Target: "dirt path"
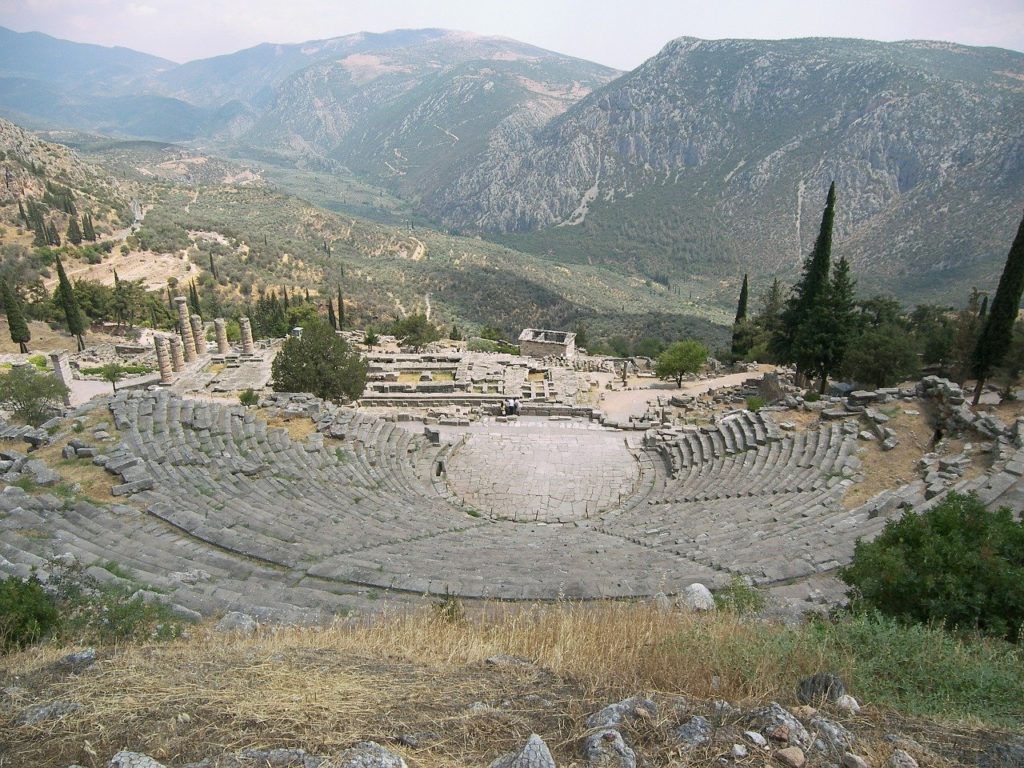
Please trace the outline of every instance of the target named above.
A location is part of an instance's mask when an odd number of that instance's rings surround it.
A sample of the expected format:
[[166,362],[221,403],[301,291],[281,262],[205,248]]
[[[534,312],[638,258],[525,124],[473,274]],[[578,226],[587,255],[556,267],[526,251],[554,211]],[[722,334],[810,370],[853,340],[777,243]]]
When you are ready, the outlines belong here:
[[740,385],[748,379],[760,377],[764,372],[774,370],[774,366],[766,365],[759,367],[758,372],[742,372],[694,382],[684,382],[682,388],[676,387],[674,383],[650,379],[631,378],[627,381],[632,389],[621,391],[607,391],[602,393],[598,406],[613,420],[624,420],[632,416],[642,416],[648,408],[649,404],[656,401],[659,396],[681,394],[699,395],[715,389]]

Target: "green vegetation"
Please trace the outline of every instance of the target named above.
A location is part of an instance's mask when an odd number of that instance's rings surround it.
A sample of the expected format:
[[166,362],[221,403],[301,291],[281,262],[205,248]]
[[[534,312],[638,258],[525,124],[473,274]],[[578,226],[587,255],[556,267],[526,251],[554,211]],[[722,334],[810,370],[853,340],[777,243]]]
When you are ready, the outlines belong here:
[[274,391],[295,392],[309,392],[323,399],[338,402],[357,399],[365,388],[367,365],[365,358],[349,348],[348,344],[328,325],[318,321],[305,328],[301,336],[287,339],[272,365],[273,385]]
[[0,582],[0,651],[5,653],[34,643],[51,633],[60,621],[55,603],[47,594],[40,582],[34,578],[23,581],[17,577],[10,576]]
[[239,393],[239,400],[240,404],[247,407],[251,407],[256,405],[259,399],[258,396],[252,388],[248,388]]
[[1008,507],[990,513],[976,496],[951,493],[941,504],[923,513],[907,512],[898,520],[890,520],[875,541],[857,543],[852,563],[840,572],[841,579],[851,586],[851,597],[857,602],[901,620],[921,623],[938,622],[962,631],[979,631],[1015,642],[1023,638],[1024,614],[1021,586],[1024,581],[1024,523],[1015,521]]
[[697,341],[689,340],[674,343],[658,357],[655,366],[655,374],[661,379],[675,379],[678,387],[682,386],[683,375],[690,373],[697,373],[706,361],[708,356],[708,349]]
[[753,395],[746,398],[746,409],[752,412],[756,412],[766,405],[765,399],[761,396]]
[[717,609],[731,612],[740,615],[745,615],[758,612],[765,606],[766,600],[764,594],[755,587],[751,586],[741,575],[734,574],[728,586],[720,589],[714,593],[715,604]]
[[418,350],[430,343],[441,338],[441,331],[427,319],[426,315],[421,313],[414,313],[394,323],[389,330],[401,343]]
[[59,282],[56,299],[56,303],[62,308],[69,333],[76,337],[79,351],[84,350],[85,345],[82,337],[85,331],[85,326],[75,293],[67,277],[59,256],[56,256],[55,261]]
[[20,352],[25,353],[29,352],[27,344],[31,339],[31,335],[20,300],[16,294],[5,281],[0,281],[0,299],[2,299],[12,341],[19,344]]
[[[150,366],[142,364],[117,364],[118,370],[120,375],[140,375],[152,373],[154,369]],[[106,380],[110,381],[105,372],[108,366],[102,366],[80,368],[80,372],[85,375],[94,375],[103,376]]]
[[31,366],[17,366],[0,375],[0,405],[9,412],[16,421],[37,426],[54,415],[59,409],[67,389],[52,373],[44,373]]
[[[972,356],[972,372],[977,380],[973,403],[977,405],[986,380],[1001,362],[1011,344],[1014,325],[1018,316],[1024,285],[1024,217],[1022,217],[1016,236],[1007,257],[990,311],[985,319]],[[979,311],[979,316],[984,316],[983,312]]]

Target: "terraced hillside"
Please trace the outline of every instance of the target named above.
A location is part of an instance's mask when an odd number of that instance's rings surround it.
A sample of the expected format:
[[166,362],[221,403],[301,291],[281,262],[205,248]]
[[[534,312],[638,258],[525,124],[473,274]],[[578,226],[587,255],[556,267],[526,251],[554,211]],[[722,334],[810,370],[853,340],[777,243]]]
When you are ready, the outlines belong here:
[[[242,609],[264,617],[309,622],[368,606],[384,590],[398,598],[425,593],[513,599],[625,597],[679,592],[694,582],[720,587],[738,573],[766,586],[824,573],[849,560],[856,538],[873,536],[905,504],[923,502],[921,482],[886,493],[850,512],[840,504],[841,493],[858,478],[852,431],[829,423],[801,434],[784,434],[766,417],[744,412],[669,439],[605,430],[587,422],[528,420],[515,424],[483,423],[433,443],[402,425],[347,408],[333,413],[330,439],[315,431],[298,441],[241,407],[182,399],[166,391],[125,392],[84,405],[75,418],[94,431],[80,438],[65,430],[52,451],[68,443],[58,470],[77,473],[105,470],[106,485],[93,481],[88,488],[111,488],[111,503],[96,503],[77,493],[50,494],[45,487],[10,485],[0,495],[0,568],[20,574],[68,552],[87,565],[117,562],[137,583],[148,584],[185,614]],[[625,463],[605,462],[601,476],[582,485],[618,488],[597,505],[550,492],[572,516],[525,519],[495,513],[516,508],[537,490],[528,480],[512,484],[488,466],[511,437],[562,452],[567,439],[581,446],[547,474],[546,482],[564,490],[589,464],[589,446],[618,438]],[[991,502],[1024,496],[1018,473],[1024,453],[1008,447],[1000,461],[1007,469],[970,482]],[[50,487],[57,478],[5,444],[6,482],[24,472]],[[468,481],[505,484],[504,496],[471,496]],[[120,576],[92,568],[108,581]]]

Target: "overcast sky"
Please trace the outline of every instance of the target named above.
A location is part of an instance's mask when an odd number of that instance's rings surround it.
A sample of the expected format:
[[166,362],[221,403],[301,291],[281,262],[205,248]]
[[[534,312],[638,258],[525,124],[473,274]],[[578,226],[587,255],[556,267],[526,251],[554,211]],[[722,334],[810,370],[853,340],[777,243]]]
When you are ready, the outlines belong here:
[[0,0],[0,25],[19,31],[36,31],[79,42],[125,46],[180,62],[232,52],[263,42],[287,43],[338,36],[363,31],[380,32],[398,28],[440,27],[507,37],[623,69],[632,69],[657,52],[668,40],[684,35],[705,38],[784,38],[814,36],[860,37],[879,40],[936,39],[975,45],[990,45],[1024,51],[1024,0],[721,0],[331,0]]

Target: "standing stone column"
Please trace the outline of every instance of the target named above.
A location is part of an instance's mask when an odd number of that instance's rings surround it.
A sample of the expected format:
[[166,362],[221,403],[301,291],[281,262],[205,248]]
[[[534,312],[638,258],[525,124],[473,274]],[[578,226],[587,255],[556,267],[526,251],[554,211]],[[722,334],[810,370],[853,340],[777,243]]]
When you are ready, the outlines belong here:
[[173,380],[171,358],[168,346],[168,342],[166,338],[162,336],[155,336],[154,340],[160,376],[160,380],[162,384],[170,384]]
[[201,317],[197,314],[191,315],[191,329],[194,341],[196,352],[198,356],[206,355],[207,350],[207,346],[204,333],[203,323]]
[[214,323],[218,353],[223,355],[230,353],[230,348],[227,337],[226,328],[226,321],[222,318],[215,318]]
[[179,326],[184,349],[185,362],[193,362],[196,358],[196,353],[195,340],[192,332],[187,305],[187,299],[183,296],[177,296],[174,300],[177,309]]
[[242,352],[246,355],[253,355],[255,351],[250,320],[248,317],[241,317],[239,321],[241,330],[242,344]]
[[63,402],[65,406],[70,406],[71,402],[70,397],[70,391],[73,379],[73,376],[68,359],[67,351],[51,352],[50,357],[57,379],[66,387],[66,391],[63,397]]
[[177,335],[170,337],[170,344],[173,370],[178,373],[185,368],[185,361],[182,347],[183,347],[181,339]]

